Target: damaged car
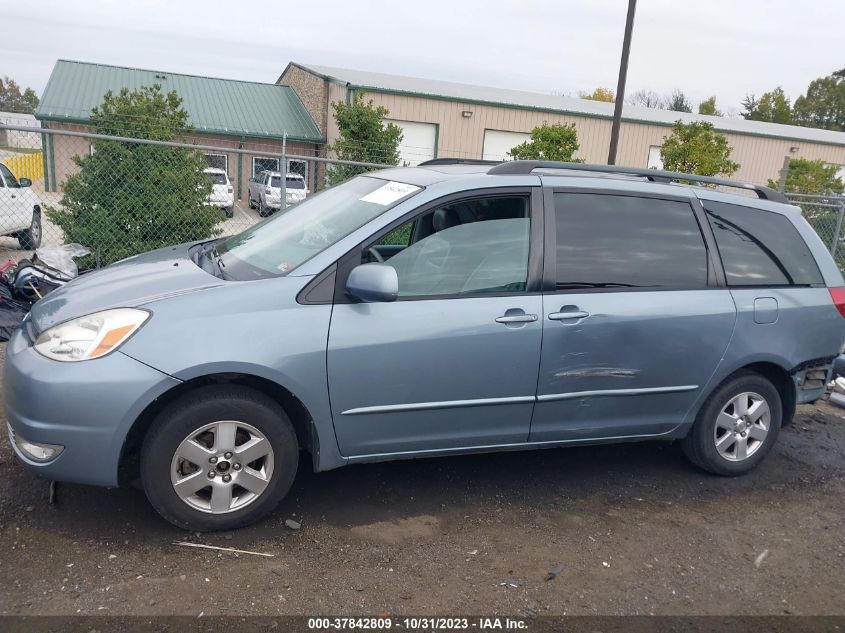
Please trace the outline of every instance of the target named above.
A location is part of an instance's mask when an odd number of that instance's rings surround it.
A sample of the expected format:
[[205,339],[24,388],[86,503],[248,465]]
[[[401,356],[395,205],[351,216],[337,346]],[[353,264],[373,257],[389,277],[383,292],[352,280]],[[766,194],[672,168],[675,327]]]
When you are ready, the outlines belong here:
[[[288,492],[300,467],[322,471],[362,462],[645,440],[676,441],[694,464],[718,476],[743,475],[763,461],[799,404],[820,398],[845,338],[845,282],[826,248],[796,207],[768,187],[663,171],[537,161],[516,161],[499,164],[443,159],[367,174],[330,188],[237,235],[143,253],[74,280],[39,301],[7,346],[5,388],[10,437],[19,459],[34,472],[53,480],[113,487],[139,478],[149,501],[166,520],[189,530],[224,530],[246,525],[269,513]],[[725,192],[731,186],[755,197]]]

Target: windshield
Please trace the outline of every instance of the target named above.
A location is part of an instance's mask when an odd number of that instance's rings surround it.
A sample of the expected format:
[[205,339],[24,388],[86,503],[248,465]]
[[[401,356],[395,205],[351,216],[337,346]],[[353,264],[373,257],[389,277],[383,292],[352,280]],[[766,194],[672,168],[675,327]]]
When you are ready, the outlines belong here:
[[420,191],[420,187],[371,177],[359,176],[306,199],[290,209],[223,241],[216,246],[227,279],[250,279],[283,275],[375,218],[402,200]]
[[227,178],[225,174],[217,173],[211,172],[213,173],[207,173],[213,185],[223,185],[227,184]]

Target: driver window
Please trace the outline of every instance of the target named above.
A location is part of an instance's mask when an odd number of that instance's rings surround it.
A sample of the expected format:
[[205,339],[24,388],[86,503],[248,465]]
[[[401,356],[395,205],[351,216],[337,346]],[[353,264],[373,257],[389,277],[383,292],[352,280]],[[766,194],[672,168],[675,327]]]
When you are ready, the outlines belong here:
[[528,196],[487,197],[453,202],[426,213],[400,226],[363,251],[363,262],[385,262],[397,271],[400,297],[412,297],[524,291],[526,287],[528,264],[530,225]]

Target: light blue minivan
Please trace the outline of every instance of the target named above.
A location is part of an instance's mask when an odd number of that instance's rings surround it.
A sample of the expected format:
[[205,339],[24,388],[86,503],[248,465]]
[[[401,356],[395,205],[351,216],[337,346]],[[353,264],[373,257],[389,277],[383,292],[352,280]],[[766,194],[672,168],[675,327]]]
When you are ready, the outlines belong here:
[[50,479],[114,487],[139,475],[149,500],[168,521],[191,530],[229,529],[252,522],[272,510],[288,491],[302,460],[319,472],[358,462],[623,441],[678,440],[693,463],[719,476],[744,474],[764,459],[799,404],[820,398],[845,335],[845,285],[839,270],[812,228],[779,193],[763,187],[660,171],[528,161],[492,165],[445,159],[357,176],[233,237],[167,248],[133,257],[78,279],[39,301],[7,347],[5,386],[10,435],[19,458],[32,470]]

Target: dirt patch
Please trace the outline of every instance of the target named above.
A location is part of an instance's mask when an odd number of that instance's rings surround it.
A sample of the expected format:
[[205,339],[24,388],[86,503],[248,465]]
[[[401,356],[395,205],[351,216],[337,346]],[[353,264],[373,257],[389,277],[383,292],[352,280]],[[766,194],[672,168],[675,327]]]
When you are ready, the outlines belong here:
[[405,541],[430,538],[434,536],[440,522],[436,517],[428,515],[404,518],[391,521],[384,521],[363,525],[351,527],[349,532],[354,536],[366,540],[392,544],[396,544]]

